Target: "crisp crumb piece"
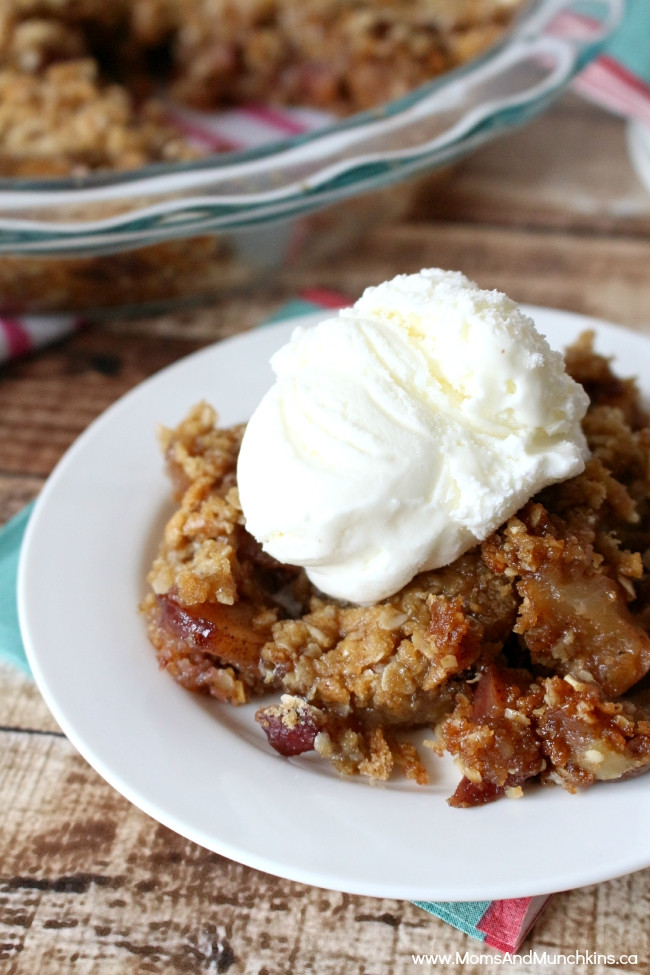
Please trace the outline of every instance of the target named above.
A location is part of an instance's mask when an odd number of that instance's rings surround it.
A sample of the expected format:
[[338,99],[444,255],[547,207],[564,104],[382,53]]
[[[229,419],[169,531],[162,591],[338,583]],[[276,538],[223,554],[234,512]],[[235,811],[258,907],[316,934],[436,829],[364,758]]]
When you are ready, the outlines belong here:
[[517,786],[513,787],[507,787],[505,790],[505,794],[507,798],[514,799],[519,799],[523,797],[523,790],[521,786]]

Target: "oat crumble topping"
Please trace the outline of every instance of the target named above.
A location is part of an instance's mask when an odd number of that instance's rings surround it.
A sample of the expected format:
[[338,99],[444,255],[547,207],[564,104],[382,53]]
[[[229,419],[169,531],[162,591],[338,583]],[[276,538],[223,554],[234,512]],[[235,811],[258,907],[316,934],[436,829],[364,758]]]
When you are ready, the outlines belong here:
[[421,726],[435,731],[427,747],[453,755],[463,775],[450,804],[469,807],[504,796],[518,799],[529,782],[558,783],[570,791],[646,771],[650,762],[650,711],[647,704],[650,662],[650,428],[634,384],[614,376],[606,359],[593,352],[591,335],[585,334],[566,354],[568,372],[587,389],[592,403],[583,424],[593,453],[582,475],[543,490],[484,542],[441,570],[422,573],[396,594],[371,607],[330,600],[311,586],[302,570],[275,562],[247,532],[238,499],[234,470],[244,427],[220,429],[213,409],[202,402],[173,430],[162,430],[159,436],[179,507],[167,526],[149,578],[152,590],[142,607],[159,661],[184,686],[232,704],[280,691],[278,703],[263,703],[256,716],[271,745],[284,755],[313,750],[343,773],[386,779],[396,770],[424,784],[428,773],[405,733]]
[[[169,122],[164,105],[169,102],[212,111],[244,101],[317,106],[338,115],[373,106],[474,57],[500,36],[523,0],[256,0],[5,0],[0,5],[0,178],[54,180],[137,170],[147,165],[192,161],[208,151]],[[219,289],[249,281],[252,271],[225,234],[182,240],[175,239],[109,255],[76,255],[58,259],[30,254],[9,254],[0,256],[0,288],[4,313],[84,311],[210,297]],[[66,213],[71,220],[111,216],[105,204],[97,211],[86,206]],[[398,204],[394,187],[381,203],[391,213]],[[369,206],[359,200],[361,222]]]
[[129,170],[151,163],[192,158],[198,151],[168,125],[154,96],[162,88],[177,102],[209,110],[247,101],[257,101],[318,106],[335,114],[346,114],[381,104],[472,58],[496,41],[523,0],[237,0],[34,0],[8,0],[0,10],[0,176],[77,176],[97,170]]

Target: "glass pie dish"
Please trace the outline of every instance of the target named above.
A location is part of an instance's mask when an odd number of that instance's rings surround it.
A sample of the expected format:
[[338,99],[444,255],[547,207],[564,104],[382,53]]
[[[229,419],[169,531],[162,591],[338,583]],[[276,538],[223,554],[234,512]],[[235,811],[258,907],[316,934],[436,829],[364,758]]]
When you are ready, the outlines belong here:
[[[225,289],[248,284],[275,269],[330,254],[385,217],[405,211],[421,176],[447,165],[546,109],[583,67],[598,54],[621,16],[622,0],[600,0],[587,4],[570,0],[529,0],[500,42],[483,55],[392,102],[246,151],[222,152],[188,162],[157,164],[126,172],[53,179],[0,179],[0,292],[3,312],[96,312],[113,308],[146,310],[177,302],[207,300]],[[588,12],[591,30],[584,31],[584,12]],[[571,29],[572,18],[581,20],[581,29]]]

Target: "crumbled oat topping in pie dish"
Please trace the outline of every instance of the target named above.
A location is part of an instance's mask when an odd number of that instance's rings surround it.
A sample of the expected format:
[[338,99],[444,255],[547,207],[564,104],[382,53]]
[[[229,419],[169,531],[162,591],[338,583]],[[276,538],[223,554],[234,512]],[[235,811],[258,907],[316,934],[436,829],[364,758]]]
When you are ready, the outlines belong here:
[[289,0],[95,0],[5,0],[0,9],[0,175],[34,178],[84,175],[89,172],[133,169],[152,163],[193,158],[198,150],[166,122],[157,99],[161,91],[175,102],[209,110],[238,103],[256,101],[315,106],[342,115],[380,105],[479,55],[500,37],[523,0]]
[[[0,292],[4,314],[89,312],[115,307],[158,307],[168,302],[206,300],[222,290],[248,283],[266,266],[240,246],[237,229],[216,234],[189,228],[187,238],[158,239],[141,237],[137,249],[123,249],[119,233],[108,252],[97,253],[92,240],[87,251],[60,254],[67,223],[81,223],[83,235],[94,221],[134,212],[149,201],[120,189],[123,174],[140,174],[150,166],[183,166],[213,153],[249,148],[248,140],[213,137],[211,122],[195,121],[195,112],[218,112],[254,102],[249,116],[254,118],[261,103],[270,119],[275,105],[314,109],[321,120],[373,108],[475,58],[502,38],[524,0],[4,0],[0,4],[0,178],[10,182],[6,190],[33,191],[17,181],[54,181],[47,193],[81,189],[98,175],[119,193],[98,203],[53,197],[53,208],[44,214],[57,247],[57,254],[17,251],[0,255]],[[300,239],[312,238],[319,254],[339,248],[381,211],[384,216],[405,212],[414,194],[413,182],[356,199],[352,208],[332,210],[324,223],[320,214],[300,218]],[[294,132],[289,111],[289,130],[268,125],[268,139],[290,138]],[[274,256],[276,262],[298,253],[293,247]]]
[[542,490],[487,539],[442,569],[421,573],[394,595],[367,607],[328,598],[311,586],[303,570],[274,561],[247,532],[238,497],[235,468],[244,427],[220,428],[213,408],[199,403],[175,430],[162,429],[160,437],[178,508],[168,523],[149,577],[151,590],[141,605],[160,664],[183,686],[234,706],[260,697],[257,719],[274,749],[287,756],[313,750],[343,773],[382,779],[400,773],[425,784],[428,773],[407,734],[415,728],[430,728],[430,748],[455,757],[462,777],[449,803],[465,807],[522,794],[528,782],[557,783],[572,792],[598,781],[624,778],[647,771],[650,763],[650,708],[646,705],[650,656],[650,425],[634,382],[615,376],[608,361],[594,351],[589,333],[566,352],[567,372],[586,388],[591,403],[582,425],[592,453],[582,474]]

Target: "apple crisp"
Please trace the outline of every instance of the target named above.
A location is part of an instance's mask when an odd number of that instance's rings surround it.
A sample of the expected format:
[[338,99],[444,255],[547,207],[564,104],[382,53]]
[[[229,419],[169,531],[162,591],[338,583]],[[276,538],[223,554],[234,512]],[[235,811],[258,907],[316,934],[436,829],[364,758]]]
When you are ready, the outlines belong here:
[[202,107],[231,102],[269,100],[286,104],[314,105],[343,115],[370,108],[397,97],[479,55],[500,37],[522,0],[356,0],[253,0],[237,4],[222,0],[155,0],[179,27],[171,29],[172,90],[183,101]]
[[262,702],[256,716],[272,747],[285,756],[315,751],[342,772],[386,780],[395,769],[423,784],[428,773],[407,733],[415,728],[431,728],[433,750],[454,755],[462,777],[450,801],[453,806],[474,806],[503,796],[519,797],[528,782],[557,783],[572,792],[601,780],[620,779],[646,771],[650,762],[650,713],[643,701],[650,660],[650,426],[634,381],[618,379],[586,333],[566,354],[567,371],[589,392],[590,407],[582,424],[592,453],[582,474],[541,491],[484,542],[444,568],[419,574],[399,592],[375,605],[361,606],[334,600],[315,590],[301,569],[280,564],[264,552],[246,529],[237,493],[236,463],[244,427],[220,428],[213,408],[202,402],[173,430],[163,429],[159,435],[178,508],[166,526],[142,608],[160,665],[185,687],[234,705],[275,692],[272,703]]
[[113,0],[9,0],[0,8],[0,176],[75,176],[94,171],[135,169],[150,163],[192,158],[198,150],[168,124],[154,95],[209,110],[250,101],[317,106],[336,114],[347,114],[383,103],[477,56],[500,37],[523,0],[300,0]]
[[[150,165],[184,163],[216,150],[212,141],[194,137],[192,122],[185,120],[182,107],[215,111],[245,102],[316,106],[335,116],[378,105],[478,55],[501,36],[524,0],[213,0],[4,0],[0,4],[0,178],[54,181],[136,171]],[[116,254],[67,255],[62,259],[25,253],[0,255],[0,290],[5,314],[82,312],[210,298],[219,290],[248,283],[261,269],[229,234],[167,241]],[[298,234],[312,238],[311,254],[323,245],[333,248],[355,228],[376,217],[377,198],[356,200],[356,215],[329,210],[325,223],[341,225],[339,233],[322,234],[322,214],[301,217]],[[380,198],[383,215],[403,211],[413,191],[391,189]],[[112,205],[80,205],[65,215],[71,220],[113,217]]]

